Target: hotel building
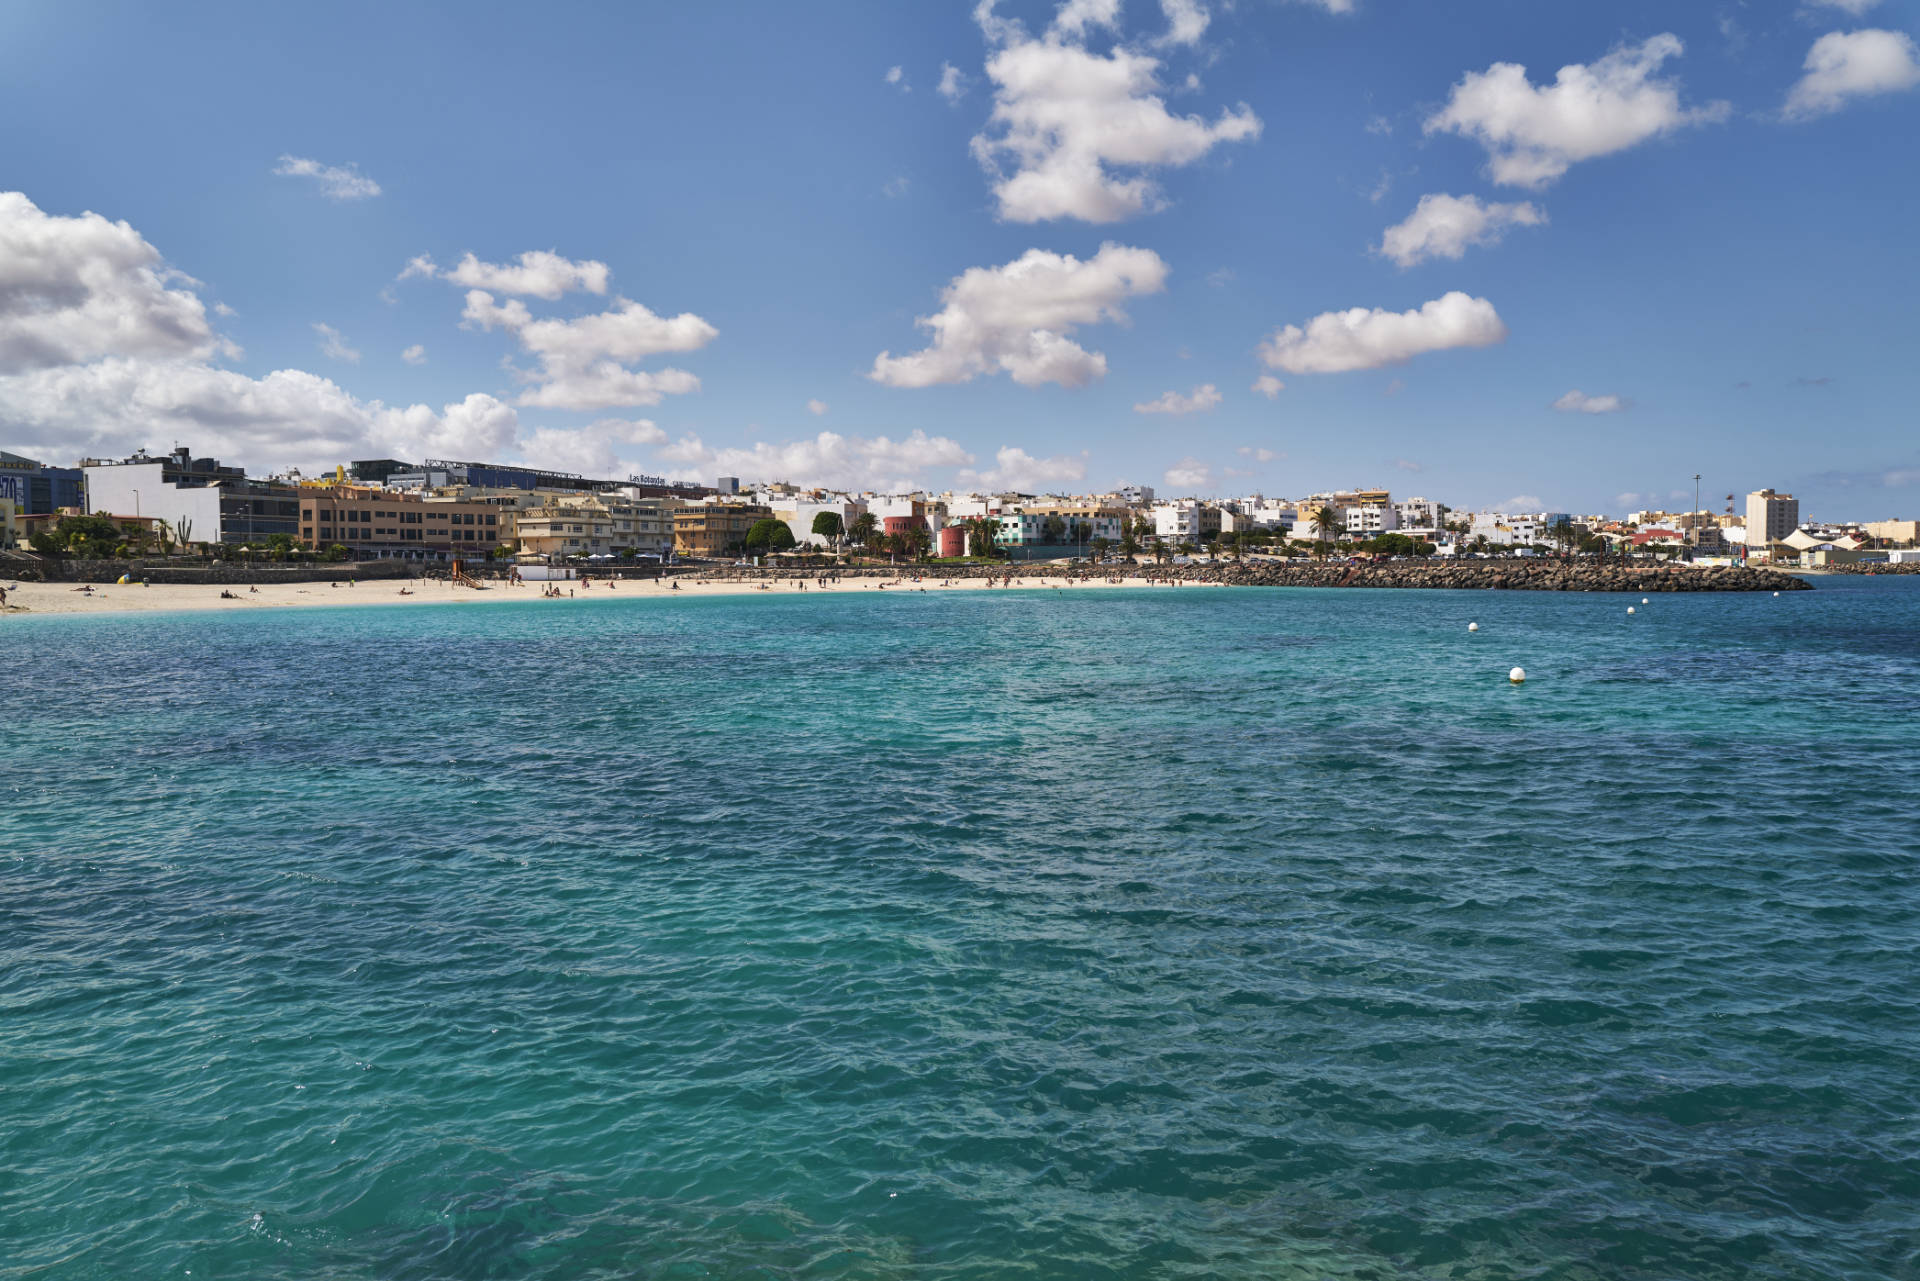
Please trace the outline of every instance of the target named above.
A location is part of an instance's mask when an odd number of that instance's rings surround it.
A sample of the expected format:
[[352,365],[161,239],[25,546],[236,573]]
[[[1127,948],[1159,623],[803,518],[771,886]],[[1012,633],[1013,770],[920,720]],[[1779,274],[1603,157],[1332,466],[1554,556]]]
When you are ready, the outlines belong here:
[[457,557],[476,558],[489,554],[501,541],[499,508],[486,502],[423,502],[418,496],[352,485],[334,485],[300,490],[298,543],[310,551],[323,551],[337,544],[359,559],[392,559],[444,561]]

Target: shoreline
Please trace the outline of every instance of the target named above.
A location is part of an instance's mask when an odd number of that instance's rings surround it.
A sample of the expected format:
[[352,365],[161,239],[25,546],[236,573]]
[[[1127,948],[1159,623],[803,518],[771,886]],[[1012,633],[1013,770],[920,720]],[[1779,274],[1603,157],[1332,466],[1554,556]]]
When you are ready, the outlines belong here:
[[5,582],[8,603],[0,615],[72,616],[172,612],[253,612],[294,608],[417,605],[480,607],[514,601],[618,599],[693,599],[716,596],[810,596],[849,592],[1058,591],[1114,587],[1309,587],[1384,590],[1470,590],[1699,593],[1812,590],[1812,584],[1780,572],[1573,566],[1302,565],[1256,562],[1245,565],[1132,567],[1123,573],[1014,572],[1010,585],[1000,575],[923,571],[919,580],[874,569],[853,569],[823,587],[818,575],[727,568],[663,579],[602,579],[558,582],[562,597],[542,597],[543,583],[489,582],[483,590],[432,579],[380,579],[239,584],[78,585],[66,582]]
[[91,592],[71,583],[5,582],[8,603],[0,615],[68,616],[176,612],[254,613],[295,608],[435,605],[480,607],[504,603],[548,600],[557,605],[597,599],[694,599],[717,596],[808,596],[867,591],[917,592],[1074,590],[1122,586],[1141,588],[1159,585],[1136,574],[1118,579],[1068,580],[1017,574],[1011,588],[980,578],[911,580],[865,575],[820,587],[815,579],[699,578],[596,580],[584,588],[576,581],[556,584],[569,595],[543,599],[540,583],[489,583],[484,591],[436,580],[375,580],[332,586],[326,583],[280,583],[255,586],[206,584],[92,585]]

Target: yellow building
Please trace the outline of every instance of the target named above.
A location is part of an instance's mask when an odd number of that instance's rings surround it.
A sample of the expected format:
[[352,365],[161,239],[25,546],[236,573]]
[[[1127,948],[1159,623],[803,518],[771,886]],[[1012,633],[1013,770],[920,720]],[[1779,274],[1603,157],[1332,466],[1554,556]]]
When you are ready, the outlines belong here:
[[674,546],[676,554],[706,557],[723,557],[739,554],[744,548],[746,536],[756,522],[772,517],[772,510],[764,506],[731,503],[708,502],[687,504],[673,512]]
[[12,499],[0,499],[0,550],[14,550],[18,544],[15,504]]

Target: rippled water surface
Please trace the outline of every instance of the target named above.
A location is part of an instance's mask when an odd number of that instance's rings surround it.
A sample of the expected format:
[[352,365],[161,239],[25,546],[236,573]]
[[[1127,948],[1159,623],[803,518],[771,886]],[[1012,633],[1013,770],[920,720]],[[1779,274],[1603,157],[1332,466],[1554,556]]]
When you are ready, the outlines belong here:
[[1864,1278],[1920,1276],[1920,581],[1828,579],[1812,594],[1659,597],[1629,620],[1620,595],[1204,589],[550,602],[462,607],[0,621],[0,1278],[709,1278]]

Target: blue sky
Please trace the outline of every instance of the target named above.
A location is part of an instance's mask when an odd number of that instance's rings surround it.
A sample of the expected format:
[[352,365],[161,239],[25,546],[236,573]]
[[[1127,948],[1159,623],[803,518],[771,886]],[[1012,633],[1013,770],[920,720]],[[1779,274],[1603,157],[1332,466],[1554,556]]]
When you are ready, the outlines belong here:
[[1920,506],[1920,431],[1915,431],[1920,109],[1913,5],[1896,0],[1562,5],[1355,0],[1070,0],[1070,4],[882,4],[145,6],[64,2],[0,12],[0,118],[31,125],[0,131],[0,190],[18,191],[0,230],[0,445],[55,457],[185,443],[262,469],[375,455],[520,456],[560,467],[858,484],[980,484],[1281,494],[1367,483],[1454,501],[1602,512],[1669,503],[1700,471],[1708,496],[1769,485],[1798,492],[1809,515],[1886,518]]

